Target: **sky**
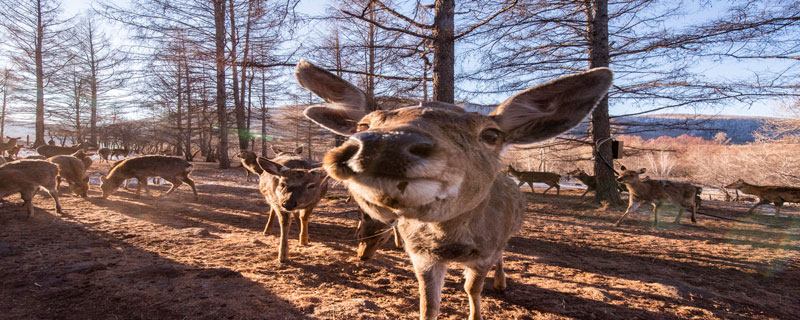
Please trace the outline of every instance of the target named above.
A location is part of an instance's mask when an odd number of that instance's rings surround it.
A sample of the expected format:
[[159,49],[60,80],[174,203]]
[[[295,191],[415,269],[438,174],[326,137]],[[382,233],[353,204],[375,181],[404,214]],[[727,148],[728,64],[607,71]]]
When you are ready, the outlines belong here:
[[[753,116],[782,116],[776,107],[780,103],[777,101],[763,101],[755,106],[748,106],[741,104],[733,104],[715,109],[701,109],[697,110],[692,107],[673,110],[669,113],[703,114],[722,115]],[[708,73],[720,76],[727,74],[732,75],[743,72],[753,72],[764,67],[763,63],[773,63],[762,61],[752,61],[754,62],[738,64],[735,66],[709,64],[696,67],[707,70]],[[90,8],[92,2],[85,0],[62,0],[62,6],[65,16],[69,16],[78,14]],[[329,1],[323,0],[301,0],[297,10],[306,14],[321,14]],[[611,110],[611,114],[624,114],[638,111],[637,109],[617,104]],[[477,97],[478,103],[488,103],[495,97]],[[715,9],[713,8],[697,15],[707,14],[713,15]],[[121,43],[125,43],[124,32],[123,36],[114,38]],[[128,0],[110,0],[119,3],[126,3]],[[504,98],[497,97],[498,102]],[[114,32],[108,32],[110,35]]]

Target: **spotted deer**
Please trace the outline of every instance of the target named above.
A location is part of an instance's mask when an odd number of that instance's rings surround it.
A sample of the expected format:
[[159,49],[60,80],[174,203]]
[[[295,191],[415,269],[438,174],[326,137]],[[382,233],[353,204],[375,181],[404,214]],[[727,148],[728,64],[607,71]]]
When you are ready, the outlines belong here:
[[647,171],[643,168],[636,171],[628,170],[623,166],[621,168],[622,172],[616,181],[625,185],[629,192],[629,203],[625,213],[616,221],[615,226],[619,226],[622,221],[630,212],[634,211],[643,203],[647,202],[653,204],[654,220],[654,226],[658,226],[658,211],[663,204],[668,203],[676,204],[680,206],[679,211],[674,223],[679,223],[685,209],[691,210],[691,219],[692,223],[696,223],[695,214],[700,204],[699,197],[702,189],[691,184],[687,183],[662,180],[641,179],[639,175]]
[[124,181],[131,178],[137,178],[137,186],[136,197],[139,197],[142,186],[144,186],[146,193],[150,194],[147,182],[147,177],[160,177],[172,184],[171,188],[163,195],[168,195],[178,188],[181,184],[185,183],[189,185],[193,192],[195,200],[199,199],[194,182],[189,176],[193,169],[193,165],[181,158],[175,157],[155,155],[149,155],[133,158],[129,158],[115,164],[106,177],[101,177],[101,183],[102,197],[106,198],[115,192]]
[[288,232],[291,224],[290,215],[300,228],[300,244],[304,246],[308,245],[309,239],[308,223],[313,210],[328,190],[328,174],[320,168],[313,168],[310,162],[294,154],[278,154],[274,159],[268,159],[259,157],[256,162],[262,171],[259,177],[259,190],[265,198],[270,207],[268,220],[264,230],[264,234],[268,233],[276,216],[280,227],[280,242],[278,252],[278,262],[284,262],[288,260]]
[[53,199],[56,205],[56,212],[63,215],[63,213],[56,188],[56,178],[59,173],[59,169],[57,165],[43,160],[17,160],[0,165],[0,199],[14,193],[20,193],[28,212],[28,218],[34,217],[34,209],[32,200],[37,190],[44,189]]
[[519,181],[518,187],[523,186],[526,182],[530,187],[533,194],[535,191],[532,183],[537,182],[546,183],[549,187],[542,193],[544,194],[551,189],[555,187],[557,191],[557,195],[560,195],[560,188],[559,181],[561,176],[557,174],[548,172],[528,171],[516,171],[510,164],[506,170]]
[[470,319],[480,319],[480,296],[487,273],[494,266],[494,288],[501,290],[506,286],[502,255],[509,239],[522,223],[526,201],[517,187],[501,170],[500,154],[511,145],[528,144],[547,139],[572,129],[583,120],[606,93],[611,83],[612,73],[608,68],[600,68],[555,80],[517,93],[502,103],[489,115],[467,112],[455,105],[439,102],[427,102],[391,110],[380,110],[371,97],[336,75],[302,60],[297,66],[296,77],[301,86],[324,99],[328,105],[308,107],[304,113],[309,119],[335,133],[350,137],[346,142],[325,154],[323,166],[332,177],[345,182],[354,199],[367,215],[384,223],[396,222],[419,283],[421,319],[434,319],[439,315],[441,293],[448,263],[455,262],[464,267],[466,280],[464,287],[469,297]]
[[760,186],[747,183],[742,179],[738,179],[738,180],[725,186],[726,189],[738,189],[744,193],[754,195],[760,198],[760,201],[755,204],[748,210],[747,215],[751,214],[758,207],[765,204],[774,203],[776,210],[776,217],[780,215],[781,208],[785,202],[796,203],[800,203],[800,188],[783,186]]

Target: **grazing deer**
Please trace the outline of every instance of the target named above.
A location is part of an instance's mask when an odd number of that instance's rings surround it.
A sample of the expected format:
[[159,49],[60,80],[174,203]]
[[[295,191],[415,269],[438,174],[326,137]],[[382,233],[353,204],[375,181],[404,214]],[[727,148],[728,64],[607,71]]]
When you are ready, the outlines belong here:
[[90,146],[87,142],[81,142],[81,143],[69,147],[65,147],[52,145],[45,145],[41,146],[36,149],[37,153],[47,158],[49,158],[58,155],[67,155],[72,154],[80,150],[84,150]]
[[[5,142],[0,141],[0,157],[6,156],[5,155],[6,151],[10,150],[16,147],[17,147],[17,143],[20,138],[21,140],[21,137],[11,138],[13,137],[5,137],[9,139],[9,140]],[[10,151],[9,154],[10,156]]]
[[301,157],[294,155],[280,154],[272,159],[258,158],[256,162],[262,171],[259,178],[259,190],[265,198],[270,208],[269,217],[263,233],[268,233],[273,221],[273,216],[277,216],[280,227],[280,243],[278,253],[278,261],[283,262],[287,261],[288,241],[288,233],[291,223],[290,214],[300,228],[300,245],[308,245],[308,224],[311,213],[328,189],[327,179],[328,175],[320,168],[312,169],[312,165]]
[[109,163],[109,158],[111,154],[111,149],[105,147],[103,148],[98,149],[97,153],[101,159],[101,163],[103,160],[107,163]]
[[242,167],[245,168],[246,177],[246,181],[250,183],[250,176],[254,174],[257,178],[263,171],[259,166],[257,162],[258,156],[254,152],[246,150],[241,150],[239,155]]
[[465,289],[469,297],[470,319],[480,319],[480,297],[485,277],[490,269],[495,265],[494,288],[501,290],[506,286],[502,263],[502,254],[509,238],[514,234],[522,223],[526,200],[510,179],[501,173],[500,155],[505,148],[511,145],[532,143],[550,138],[569,130],[581,122],[606,93],[611,83],[612,73],[608,68],[600,68],[559,79],[520,92],[499,105],[489,116],[467,112],[455,105],[439,102],[423,102],[418,105],[389,110],[378,110],[372,98],[339,77],[302,60],[297,66],[296,77],[301,86],[323,98],[329,105],[309,107],[303,112],[309,119],[333,132],[350,137],[344,144],[327,152],[322,165],[333,178],[344,181],[353,197],[365,213],[385,223],[396,221],[419,283],[421,319],[433,319],[438,316],[441,292],[448,263],[456,262],[465,267]]
[[738,180],[724,187],[727,189],[738,189],[744,193],[753,195],[759,197],[759,201],[748,210],[747,215],[751,214],[758,207],[765,204],[774,203],[776,210],[776,217],[780,216],[780,210],[785,202],[794,203],[800,203],[800,188],[781,186],[760,186],[747,183],[742,179],[738,179]]
[[147,182],[147,177],[160,177],[172,184],[171,188],[162,196],[168,195],[171,193],[184,182],[190,186],[194,194],[195,200],[199,199],[194,182],[189,176],[194,166],[182,158],[175,157],[154,155],[148,155],[139,157],[122,160],[119,164],[113,167],[106,177],[101,177],[102,198],[106,198],[119,188],[122,182],[130,178],[136,178],[138,182],[137,185],[136,197],[139,197],[142,186],[145,186],[145,192],[149,195],[149,188]]
[[526,171],[518,171],[514,169],[510,164],[508,167],[508,172],[517,179],[520,181],[518,187],[523,186],[526,182],[530,187],[532,193],[535,193],[534,188],[532,182],[539,182],[547,184],[549,187],[542,193],[544,194],[548,191],[554,187],[557,189],[557,195],[560,195],[560,188],[559,181],[561,176],[557,174],[548,172]]
[[628,170],[623,165],[621,168],[622,172],[617,180],[620,183],[625,184],[629,192],[629,204],[625,212],[614,225],[618,226],[629,213],[636,210],[643,202],[653,203],[654,221],[654,226],[658,226],[658,210],[665,203],[673,203],[680,206],[679,212],[675,219],[674,223],[679,223],[685,208],[691,210],[691,219],[692,223],[696,223],[695,214],[700,204],[698,200],[702,189],[691,184],[687,183],[664,180],[660,180],[640,179],[639,175],[645,173],[646,169],[642,168],[637,171]]
[[32,200],[37,190],[44,188],[55,201],[57,213],[63,214],[56,188],[56,178],[59,173],[58,166],[47,161],[39,160],[18,160],[0,165],[0,198],[19,192],[23,200],[28,212],[28,218],[34,217],[34,209]]
[[123,158],[127,158],[130,153],[130,151],[127,146],[123,149],[112,149],[111,152],[111,158],[117,157],[118,159]]
[[72,155],[59,155],[47,159],[47,161],[56,164],[59,168],[59,172],[56,183],[56,190],[59,190],[61,179],[67,180],[71,191],[81,197],[86,198],[88,193],[89,185],[88,186],[89,179],[85,174],[86,169],[83,161],[80,159]]

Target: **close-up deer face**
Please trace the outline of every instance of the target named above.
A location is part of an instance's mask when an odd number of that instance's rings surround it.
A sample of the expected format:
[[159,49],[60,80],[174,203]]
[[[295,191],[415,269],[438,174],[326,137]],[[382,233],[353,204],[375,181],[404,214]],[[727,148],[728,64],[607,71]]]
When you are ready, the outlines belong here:
[[300,85],[328,101],[328,106],[315,106],[305,109],[305,115],[314,122],[336,133],[350,137],[343,145],[330,151],[325,157],[323,166],[333,178],[348,181],[348,187],[365,210],[386,223],[401,216],[426,221],[444,221],[475,207],[486,198],[501,168],[500,153],[509,145],[531,143],[547,139],[571,129],[584,119],[606,92],[611,83],[612,73],[603,68],[560,79],[522,91],[503,102],[489,115],[466,112],[458,106],[437,102],[428,102],[393,110],[381,110],[360,90],[338,77],[305,61],[298,63],[296,75]]
[[323,184],[327,182],[327,173],[321,169],[291,169],[261,157],[258,162],[263,170],[260,178],[264,187],[273,191],[274,201],[278,204],[285,210],[290,211],[307,207],[314,202],[318,200]]
[[645,173],[646,169],[642,168],[637,171],[631,170],[627,170],[623,165],[621,168],[622,171],[619,176],[617,180],[620,183],[632,183],[641,181],[639,175]]

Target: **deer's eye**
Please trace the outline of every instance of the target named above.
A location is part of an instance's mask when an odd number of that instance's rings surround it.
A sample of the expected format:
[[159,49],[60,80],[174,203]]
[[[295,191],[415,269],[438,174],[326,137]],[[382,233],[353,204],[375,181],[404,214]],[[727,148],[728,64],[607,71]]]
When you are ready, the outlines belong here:
[[363,123],[359,123],[357,126],[357,132],[360,132],[365,131],[370,129],[369,124]]
[[309,184],[308,186],[307,184],[307,189],[310,190],[312,190],[316,188],[316,185],[314,184]]
[[480,140],[486,143],[491,145],[495,145],[500,141],[502,133],[498,130],[496,129],[490,128],[482,131],[479,136]]
[[286,188],[287,186],[286,182],[280,182],[279,186],[282,188]]

